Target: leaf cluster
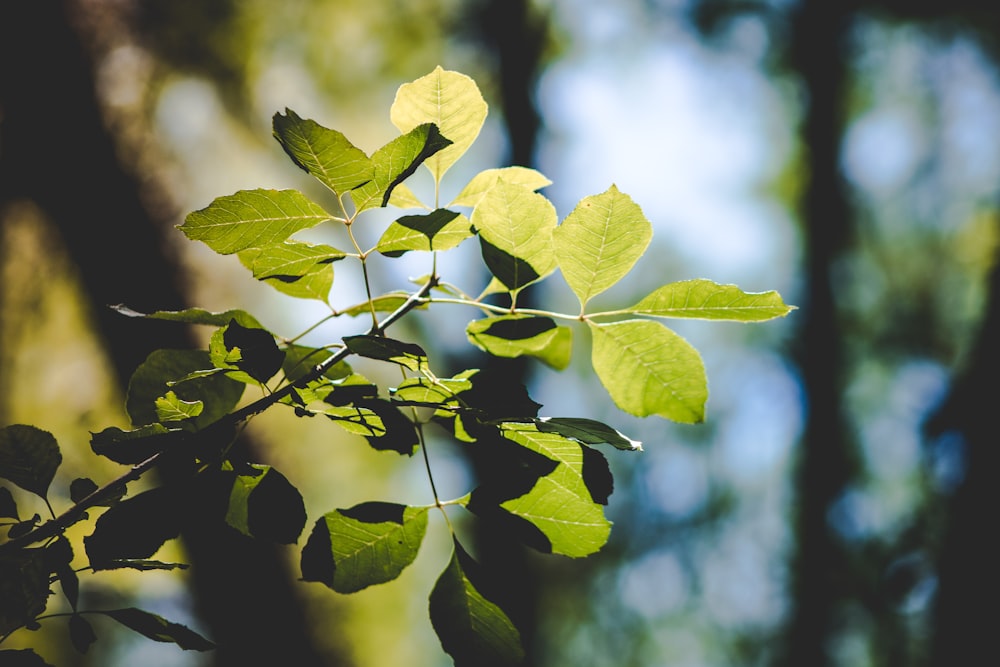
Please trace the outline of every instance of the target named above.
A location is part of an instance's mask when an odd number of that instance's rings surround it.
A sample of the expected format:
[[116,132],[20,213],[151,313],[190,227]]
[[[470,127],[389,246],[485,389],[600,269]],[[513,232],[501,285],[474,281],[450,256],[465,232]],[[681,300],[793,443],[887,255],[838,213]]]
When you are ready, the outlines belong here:
[[[71,606],[67,626],[75,647],[85,652],[95,637],[86,615],[104,615],[156,641],[170,641],[185,649],[209,650],[214,644],[187,628],[138,609],[77,610],[78,582],[66,529],[102,508],[83,544],[89,570],[184,568],[155,559],[160,546],[179,535],[189,512],[214,513],[220,523],[251,537],[291,546],[305,537],[300,558],[301,578],[345,595],[394,580],[415,560],[434,512],[443,516],[453,538],[452,552],[429,596],[429,620],[455,665],[516,665],[524,658],[518,630],[488,585],[489,576],[463,546],[448,514],[450,507],[503,527],[534,550],[574,558],[593,555],[607,543],[612,526],[603,513],[614,485],[602,447],[634,453],[642,446],[608,425],[580,416],[547,416],[523,386],[496,386],[504,380],[476,368],[441,378],[423,346],[387,335],[394,322],[424,308],[465,307],[475,313],[465,329],[468,343],[498,358],[530,357],[561,371],[570,365],[573,335],[589,335],[592,369],[617,407],[630,414],[693,423],[703,421],[708,393],[703,362],[694,347],[662,322],[669,317],[753,322],[782,317],[791,310],[776,292],[751,293],[703,279],[667,283],[629,307],[612,311],[592,310],[592,299],[625,278],[649,247],[653,226],[633,200],[615,186],[583,199],[561,222],[553,205],[540,191],[551,182],[536,170],[520,167],[488,169],[471,178],[448,205],[438,202],[443,177],[475,141],[489,111],[475,83],[463,74],[440,69],[400,87],[389,114],[400,135],[369,155],[343,134],[287,109],[273,117],[273,135],[292,162],[327,188],[330,201],[320,204],[298,191],[254,189],[223,196],[187,216],[179,230],[222,255],[234,254],[256,279],[291,297],[320,301],[330,312],[308,332],[317,333],[335,317],[369,318],[367,329],[312,347],[269,331],[250,313],[239,310],[215,313],[197,309],[143,314],[118,305],[120,315],[212,327],[208,350],[156,350],[134,371],[125,401],[132,429],[109,428],[91,435],[92,451],[128,468],[103,486],[81,478],[70,485],[71,507],[47,520],[20,517],[13,492],[0,486],[0,518],[8,519],[6,541],[0,545],[0,641],[18,629],[35,627],[44,617],[51,584],[58,581]],[[422,451],[433,499],[407,505],[375,500],[329,510],[310,524],[300,492],[278,469],[239,457],[231,446],[238,432],[256,415],[270,408],[290,410],[302,418],[322,417],[376,449],[411,457]],[[10,425],[0,431],[0,479],[45,500],[62,458],[54,437],[34,426]],[[438,497],[428,457],[429,430],[506,461],[504,473],[452,499]],[[414,287],[376,295],[367,276],[375,258],[390,260],[410,252],[429,253],[429,271]],[[437,274],[437,255],[466,242],[477,243],[490,281],[472,292]],[[519,293],[559,272],[581,307],[576,314],[518,307]],[[359,261],[368,297],[363,303],[335,306],[334,267],[340,261]],[[354,231],[369,222],[368,210],[391,207],[404,210],[367,249]],[[401,380],[382,388],[353,367],[360,360],[397,366]],[[155,467],[184,482],[129,494],[127,486]],[[404,182],[420,168],[428,169],[434,184],[434,202],[425,204]],[[345,249],[293,237],[319,224],[340,232]],[[44,662],[21,652],[0,651],[2,658]]]

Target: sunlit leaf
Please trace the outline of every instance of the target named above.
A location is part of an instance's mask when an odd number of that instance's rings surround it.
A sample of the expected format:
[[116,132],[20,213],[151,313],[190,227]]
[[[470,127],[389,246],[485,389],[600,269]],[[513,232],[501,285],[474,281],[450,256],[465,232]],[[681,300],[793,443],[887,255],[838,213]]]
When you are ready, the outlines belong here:
[[620,450],[633,451],[642,451],[641,442],[633,440],[607,425],[595,420],[583,418],[538,418],[535,423],[538,430],[544,432],[555,432],[562,436],[574,439],[585,444],[609,444]]
[[278,244],[261,248],[252,248],[239,252],[239,260],[251,270],[257,280],[271,280],[288,283],[324,270],[330,270],[332,280],[332,263],[346,257],[346,253],[326,244],[314,244],[289,240]]
[[734,285],[725,285],[702,279],[696,279],[677,282],[662,286],[630,308],[629,312],[660,317],[687,318],[749,322],[763,321],[785,316],[794,309],[784,303],[780,295],[775,291],[752,293],[745,292]]
[[293,111],[286,108],[286,115],[274,114],[272,123],[274,136],[293,162],[323,183],[335,193],[340,195],[372,179],[374,171],[371,161],[363,151],[352,144],[341,132],[323,127],[311,119],[302,119]]
[[412,507],[386,502],[367,502],[348,509],[338,509],[326,514],[317,522],[309,539],[302,552],[301,567],[304,580],[320,582],[340,593],[350,593],[397,578],[415,559],[426,531],[427,521],[427,508]]
[[[282,370],[289,381],[294,382],[303,376],[311,372],[317,366],[327,361],[334,354],[327,348],[315,348],[298,345],[289,345],[285,347],[285,356],[282,366]],[[337,380],[346,377],[352,373],[351,366],[342,360],[324,371],[323,377],[332,380]]]
[[489,579],[456,540],[451,560],[436,582],[430,597],[430,616],[432,624],[445,652],[453,658],[456,667],[512,667],[523,663],[524,653],[519,632],[505,612],[483,592]]
[[243,327],[234,321],[214,333],[210,342],[210,356],[213,367],[227,369],[236,369],[242,373],[230,373],[231,378],[239,381],[264,383],[276,374],[281,367],[284,360],[284,352],[278,348],[273,334],[264,329]]
[[423,203],[410,189],[405,183],[401,183],[394,188],[389,199],[389,205],[403,209],[415,208],[427,210],[431,208]]
[[524,186],[510,183],[501,179],[482,198],[472,214],[471,220],[483,243],[483,256],[491,272],[510,290],[516,290],[551,273],[557,266],[551,237],[557,223],[557,216],[554,206],[544,197]]
[[572,330],[567,327],[557,326],[551,318],[520,315],[505,315],[474,320],[467,325],[466,332],[469,341],[481,349],[495,356],[512,358],[524,355],[528,355],[536,357],[554,368],[561,370],[567,367],[570,359],[572,346]]
[[553,240],[560,271],[583,306],[593,297],[618,282],[644,253],[652,237],[652,226],[632,199],[613,185],[602,194],[584,197],[553,233]]
[[202,241],[216,252],[222,254],[229,254],[248,249],[269,246],[282,242],[298,231],[312,227],[331,218],[329,213],[297,191],[291,190],[270,190],[258,189],[237,192],[236,194],[217,198],[206,208],[190,213],[179,227],[190,239]]
[[557,462],[557,466],[548,474],[540,478],[527,494],[500,504],[503,509],[530,522],[540,529],[550,542],[552,552],[572,557],[583,557],[596,552],[606,544],[612,525],[604,516],[603,508],[596,502],[584,479],[584,457],[582,444],[554,432],[541,432],[533,424],[505,423],[501,429],[502,436]]
[[532,190],[537,190],[551,184],[550,180],[539,172],[530,168],[519,166],[511,166],[502,168],[488,169],[477,173],[449,205],[474,207],[486,192],[496,184],[498,178],[502,178],[506,182],[524,186]]
[[403,216],[390,224],[379,240],[376,249],[384,255],[395,257],[409,251],[443,251],[455,247],[474,234],[470,220],[464,215],[445,209],[438,209],[425,215]]
[[105,615],[134,631],[154,641],[178,644],[181,649],[203,651],[215,649],[215,644],[183,625],[169,621],[158,615],[135,608],[125,608],[123,609],[90,612]]
[[593,340],[592,361],[595,372],[617,406],[628,413],[642,417],[655,414],[681,423],[698,423],[704,420],[704,406],[707,399],[707,381],[703,363],[697,351],[683,338],[660,323],[646,320],[631,320],[608,324],[590,323]]
[[181,399],[172,391],[168,391],[164,396],[160,397],[155,400],[155,406],[158,421],[162,423],[174,421],[181,421],[197,417],[204,410],[204,404],[200,401],[185,401]]
[[465,153],[478,136],[488,112],[488,107],[475,83],[470,77],[455,71],[444,70],[439,66],[432,72],[412,82],[400,86],[390,110],[391,121],[403,133],[424,123],[433,123],[437,125],[441,133],[452,142],[450,146],[428,160],[426,164],[438,183],[445,172]]
[[49,487],[62,460],[58,443],[51,433],[30,425],[14,424],[0,429],[0,478],[5,479],[42,498],[46,498]]
[[395,188],[415,172],[422,163],[451,143],[446,137],[442,136],[437,125],[426,123],[413,128],[376,151],[372,156],[374,171],[373,179],[365,184],[351,191],[351,197],[358,211],[387,205]]

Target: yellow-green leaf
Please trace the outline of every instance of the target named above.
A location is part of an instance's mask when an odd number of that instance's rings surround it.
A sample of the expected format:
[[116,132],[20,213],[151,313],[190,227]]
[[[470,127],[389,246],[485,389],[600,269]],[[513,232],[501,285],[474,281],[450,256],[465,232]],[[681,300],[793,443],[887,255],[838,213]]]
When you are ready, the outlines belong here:
[[664,285],[627,310],[633,313],[661,317],[685,318],[750,322],[762,321],[785,316],[795,308],[787,305],[776,291],[753,293],[744,292],[735,285],[723,285],[704,279],[693,279]]
[[470,322],[466,329],[467,337],[471,343],[494,356],[512,358],[524,355],[534,356],[556,369],[561,370],[567,367],[571,356],[572,340],[572,329],[562,326],[557,326],[551,318],[519,315],[507,315],[495,317],[484,318]]
[[551,184],[550,180],[539,172],[533,169],[520,166],[511,166],[502,168],[487,169],[475,175],[457,196],[450,206],[465,206],[474,207],[486,192],[496,184],[498,178],[502,178],[507,182],[525,186],[532,190],[537,190]]
[[647,248],[652,237],[652,226],[634,201],[613,185],[602,194],[584,197],[553,233],[553,240],[557,261],[565,279],[583,306],[593,297],[612,286],[628,273]]
[[642,417],[655,414],[681,423],[698,423],[704,420],[704,407],[708,393],[704,366],[698,351],[679,335],[657,322],[646,320],[629,320],[610,324],[589,323],[593,338],[592,361],[595,372],[617,406],[628,413]]
[[363,151],[355,146],[339,131],[326,128],[310,119],[303,119],[286,107],[286,116],[278,113],[273,116],[273,134],[288,156],[302,169],[315,177],[338,195],[342,194],[365,183],[374,176],[371,161]]
[[439,66],[432,72],[410,83],[400,86],[390,110],[391,121],[402,132],[406,133],[418,125],[429,122],[437,125],[443,135],[453,143],[426,161],[426,165],[433,175],[436,182],[440,182],[443,175],[468,149],[478,136],[488,112],[488,107],[475,82],[469,77],[458,72],[445,70]]

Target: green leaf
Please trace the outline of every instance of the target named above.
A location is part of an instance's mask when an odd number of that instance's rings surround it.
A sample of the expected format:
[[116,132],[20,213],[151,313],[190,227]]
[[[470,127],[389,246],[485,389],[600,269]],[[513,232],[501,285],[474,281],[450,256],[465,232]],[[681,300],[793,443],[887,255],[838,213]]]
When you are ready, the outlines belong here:
[[733,285],[722,285],[706,279],[695,279],[677,282],[662,286],[630,308],[627,312],[662,317],[685,318],[747,322],[763,321],[785,316],[795,308],[783,303],[781,296],[775,291],[748,293]]
[[488,579],[480,571],[479,567],[456,540],[452,557],[447,567],[439,577],[431,593],[429,609],[432,624],[445,652],[452,656],[456,667],[512,667],[523,663],[524,655],[520,634],[505,612],[482,592]]
[[444,251],[457,246],[466,239],[474,236],[471,221],[463,215],[446,209],[438,209],[425,215],[404,216],[391,223],[379,240],[376,249],[384,255],[392,257],[400,256],[408,251]]
[[561,370],[569,365],[572,347],[572,330],[567,327],[557,326],[551,318],[520,315],[506,315],[502,316],[484,318],[470,322],[466,329],[467,337],[472,344],[494,356],[512,358],[527,355],[536,357],[554,368]]
[[277,245],[239,251],[238,256],[242,264],[252,271],[255,278],[270,285],[282,293],[299,298],[316,299],[326,303],[334,280],[334,270],[332,264],[346,256],[344,252],[325,244],[313,244],[296,241],[286,241]]
[[[315,367],[324,362],[332,355],[331,351],[325,348],[314,348],[292,344],[285,348],[285,356],[282,366],[282,370],[290,382],[294,382],[311,371]],[[342,361],[325,370],[323,377],[335,381],[348,376],[353,372],[350,365]]]
[[488,112],[488,107],[474,81],[462,73],[442,69],[439,65],[430,73],[414,81],[399,87],[390,110],[391,122],[403,133],[424,123],[434,123],[445,137],[451,140],[451,145],[430,159],[426,163],[436,182],[440,183],[444,174],[468,149],[478,136]]
[[225,519],[228,524],[245,535],[281,544],[291,544],[296,542],[307,520],[302,496],[286,477],[272,467],[264,465],[252,465],[247,467],[252,474],[236,474],[230,491],[228,507]]
[[90,612],[105,615],[134,631],[154,641],[177,644],[181,649],[203,651],[214,649],[215,644],[183,625],[169,621],[158,615],[135,608],[125,608],[123,609]]
[[158,421],[162,423],[174,421],[181,421],[197,417],[204,410],[204,403],[200,401],[185,401],[181,399],[172,391],[168,391],[164,396],[156,399],[155,404]]
[[593,297],[609,288],[625,276],[646,250],[652,237],[652,226],[632,199],[613,185],[602,194],[584,197],[553,233],[553,241],[559,266],[567,282],[583,306]]
[[339,196],[373,179],[374,170],[371,161],[363,151],[355,146],[339,131],[326,128],[310,119],[303,119],[286,107],[286,116],[276,113],[273,117],[273,135],[295,164],[318,179]]
[[386,207],[395,188],[415,172],[418,167],[428,158],[452,143],[441,134],[438,127],[433,124],[427,123],[416,127],[377,150],[372,156],[374,167],[374,176],[371,181],[351,191],[351,196],[358,212],[375,207]]
[[190,213],[179,227],[190,239],[202,241],[219,254],[230,254],[251,248],[271,246],[284,241],[297,232],[331,219],[331,214],[295,190],[270,190],[258,189],[237,192],[236,194],[217,198],[206,208]]
[[554,432],[564,437],[571,438],[585,444],[609,444],[620,450],[633,451],[642,451],[641,442],[630,439],[611,427],[594,420],[583,418],[540,418],[535,421],[537,429],[542,432]]
[[405,183],[401,183],[394,188],[389,199],[389,204],[395,207],[404,209],[411,208],[430,210],[430,207],[425,204],[407,187]]
[[427,368],[427,356],[423,349],[417,345],[381,336],[361,335],[347,336],[342,340],[352,353],[365,357],[399,364],[413,371],[420,372]]
[[184,401],[201,401],[205,404],[202,413],[193,420],[194,428],[202,428],[224,417],[237,404],[246,386],[221,374],[197,378],[170,387],[167,382],[173,382],[200,370],[211,369],[213,365],[208,352],[197,350],[156,350],[136,369],[130,380],[126,402],[126,408],[134,426],[158,423],[155,401],[172,389]]
[[135,311],[123,305],[110,306],[115,311],[125,316],[169,321],[192,324],[207,325],[218,327],[225,326],[230,320],[235,320],[243,326],[253,328],[263,328],[257,319],[245,311],[237,309],[229,310],[222,312],[212,312],[196,308],[192,308],[179,311],[156,311],[152,313],[146,314]]
[[499,177],[509,183],[525,186],[532,190],[537,190],[551,184],[550,180],[539,172],[533,169],[519,166],[511,166],[502,168],[488,169],[476,174],[457,196],[450,206],[466,206],[473,207],[477,205],[485,193],[496,184]]
[[338,509],[328,513],[316,522],[312,533],[302,552],[301,567],[304,581],[320,582],[338,592],[350,593],[397,578],[415,559],[426,531],[427,521],[427,508],[412,507],[386,502],[368,502],[346,509]]
[[682,423],[698,423],[704,420],[704,407],[708,393],[704,366],[698,351],[680,336],[658,322],[643,320],[629,320],[610,324],[589,323],[593,338],[592,361],[595,372],[618,407],[631,414],[642,417],[655,414]]
[[574,557],[588,556],[604,546],[610,534],[611,524],[604,516],[603,508],[596,502],[584,478],[584,449],[579,443],[554,432],[541,432],[533,424],[505,423],[501,427],[501,436],[559,463],[552,471],[538,480],[528,493],[500,504],[503,509],[532,523],[548,538],[553,553]]
[[512,292],[551,273],[557,266],[551,237],[558,220],[554,206],[543,196],[522,185],[508,183],[501,178],[495,186],[485,193],[473,212],[471,219],[483,243],[483,256],[491,272]]
[[[406,302],[409,298],[409,294],[405,292],[394,292],[378,296],[369,301],[351,306],[341,311],[341,313],[350,316],[369,315],[373,306],[376,312],[390,313],[394,311]],[[427,309],[427,304],[417,306],[418,309]]]
[[30,425],[14,424],[0,429],[0,477],[42,498],[46,498],[48,489],[62,460],[57,441],[51,433]]

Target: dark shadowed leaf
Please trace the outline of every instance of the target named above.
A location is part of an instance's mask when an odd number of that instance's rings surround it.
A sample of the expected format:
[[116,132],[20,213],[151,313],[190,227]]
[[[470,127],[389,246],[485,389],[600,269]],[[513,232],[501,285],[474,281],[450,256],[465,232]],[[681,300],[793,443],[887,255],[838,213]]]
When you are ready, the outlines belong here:
[[228,524],[247,535],[281,544],[291,544],[297,540],[306,522],[306,514],[302,497],[297,489],[279,472],[269,466],[253,464],[247,474],[235,475],[229,499],[229,505],[225,519]]
[[70,485],[70,498],[76,504],[91,494],[99,488],[97,484],[92,480],[88,478],[77,478],[72,481]]
[[0,650],[0,665],[7,667],[52,667],[54,666],[47,662],[31,649],[24,649],[16,650],[10,649]]
[[452,656],[456,667],[511,667],[523,663],[524,655],[520,634],[505,612],[482,592],[483,577],[478,566],[456,540],[453,554],[448,566],[438,579],[431,594],[429,608],[432,624],[445,652]]
[[106,457],[118,463],[129,465],[135,465],[162,451],[166,451],[172,447],[179,446],[188,435],[180,429],[169,429],[161,424],[151,424],[127,432],[115,427],[109,427],[91,436],[91,447],[95,454]]
[[16,424],[0,429],[0,477],[14,483],[23,489],[41,497],[45,498],[50,484],[62,460],[58,444],[52,434],[32,426]]
[[13,497],[9,489],[0,486],[0,517],[7,518],[19,519],[16,502]]
[[[238,359],[232,364],[258,382],[265,383],[280,369],[284,359],[284,352],[277,347],[273,334],[264,329],[243,327],[233,319],[221,332],[222,341],[227,352],[239,350]],[[228,367],[217,362],[213,349],[213,362],[220,367]]]
[[78,614],[74,614],[69,617],[68,626],[71,642],[75,649],[81,653],[86,653],[91,645],[95,642],[97,638],[92,627],[88,621]]
[[609,444],[620,450],[633,451],[642,451],[641,442],[630,439],[611,427],[598,421],[584,418],[541,418],[535,421],[538,430],[542,432],[554,432],[588,445],[599,444]]
[[129,384],[126,407],[134,426],[158,423],[155,401],[172,389],[181,399],[188,401],[202,401],[204,405],[202,413],[193,419],[194,427],[201,428],[220,419],[230,412],[242,395],[246,385],[219,374],[196,378],[168,386],[168,382],[173,383],[197,371],[211,369],[213,365],[208,352],[197,350],[158,350],[151,353],[133,374]]
[[427,508],[413,507],[383,502],[367,502],[348,509],[339,509],[328,513],[315,524],[313,531],[302,553],[301,565],[303,580],[320,582],[338,592],[349,593],[395,579],[416,557],[427,527]]
[[229,322],[234,319],[245,327],[263,328],[260,322],[254,317],[245,311],[236,309],[219,312],[212,312],[196,308],[187,309],[180,311],[157,311],[147,314],[136,311],[120,304],[110,307],[124,316],[163,320],[191,324],[208,325],[218,327],[224,326]]
[[155,641],[176,643],[181,649],[203,651],[215,649],[215,644],[183,625],[169,621],[155,614],[135,608],[125,608],[123,609],[93,612],[98,613],[111,617],[123,625],[144,636]]
[[396,363],[414,371],[420,371],[426,368],[427,356],[423,349],[417,345],[381,336],[361,335],[344,337],[343,341],[351,352],[364,357]]
[[30,622],[45,610],[48,597],[51,593],[49,583],[49,570],[45,549],[39,548],[30,548],[5,552],[0,559],[0,636],[6,635],[10,631]]
[[120,560],[149,558],[168,540],[178,536],[180,525],[176,498],[173,492],[160,486],[114,505],[97,519],[92,535],[84,538],[85,549],[93,569],[111,569],[115,567],[114,561]]

